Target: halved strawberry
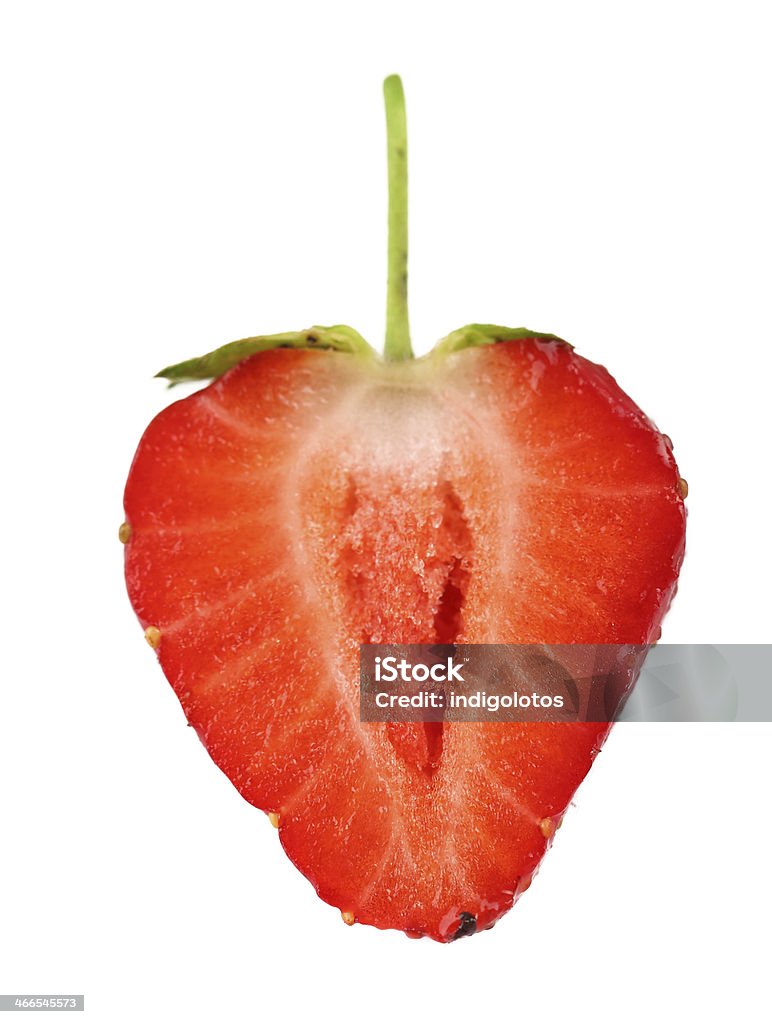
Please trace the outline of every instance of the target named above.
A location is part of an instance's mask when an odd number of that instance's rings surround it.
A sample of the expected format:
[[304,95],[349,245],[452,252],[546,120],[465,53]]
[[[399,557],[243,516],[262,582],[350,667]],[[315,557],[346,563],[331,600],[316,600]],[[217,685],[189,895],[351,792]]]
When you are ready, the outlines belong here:
[[217,376],[212,385],[160,412],[142,437],[126,486],[126,578],[132,604],[186,713],[214,760],[252,804],[278,816],[280,838],[288,854],[324,898],[353,920],[446,941],[492,924],[527,886],[573,793],[589,768],[609,726],[603,723],[366,723],[359,721],[359,643],[650,643],[675,590],[684,545],[683,487],[667,440],[604,371],[552,336],[476,326],[457,331],[421,360],[407,359],[405,320],[382,361],[348,328],[319,329],[241,343],[164,372],[169,378]]

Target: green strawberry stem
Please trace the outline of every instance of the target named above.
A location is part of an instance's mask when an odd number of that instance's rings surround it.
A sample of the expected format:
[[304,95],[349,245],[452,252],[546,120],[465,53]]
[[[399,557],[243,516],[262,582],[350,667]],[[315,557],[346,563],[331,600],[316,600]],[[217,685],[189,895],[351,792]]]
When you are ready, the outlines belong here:
[[[407,139],[405,101],[402,83],[399,75],[390,75],[383,83],[386,116],[388,171],[388,265],[386,331],[384,357],[387,361],[405,361],[413,358],[409,327],[407,291],[408,221],[407,171]],[[254,354],[281,348],[328,350],[372,360],[378,360],[377,354],[356,330],[346,325],[316,326],[302,330],[250,337],[226,344],[206,354],[165,367],[155,376],[167,379],[171,387],[178,383],[215,379]],[[470,348],[529,338],[559,341],[554,335],[531,331],[525,328],[512,328],[483,324],[471,324],[452,332],[438,343],[427,358],[443,357]]]
[[384,358],[390,361],[413,359],[409,327],[407,292],[408,222],[407,167],[407,138],[405,101],[402,83],[399,75],[391,75],[385,79],[383,86],[386,117],[388,167],[388,265],[386,327]]

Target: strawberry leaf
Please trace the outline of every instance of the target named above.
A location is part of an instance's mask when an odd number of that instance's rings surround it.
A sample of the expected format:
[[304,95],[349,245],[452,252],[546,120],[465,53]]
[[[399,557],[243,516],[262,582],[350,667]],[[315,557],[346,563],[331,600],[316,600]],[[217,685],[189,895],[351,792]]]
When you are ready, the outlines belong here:
[[452,332],[436,344],[432,354],[445,355],[468,348],[495,344],[501,342],[531,338],[541,339],[569,344],[557,336],[552,334],[534,331],[523,327],[513,328],[487,324],[470,324]]
[[168,380],[170,386],[185,382],[207,380],[219,377],[245,359],[256,353],[279,348],[302,349],[323,349],[375,357],[376,353],[356,330],[344,324],[330,327],[315,326],[302,331],[250,337],[226,344],[202,356],[192,358],[162,369],[154,376]]

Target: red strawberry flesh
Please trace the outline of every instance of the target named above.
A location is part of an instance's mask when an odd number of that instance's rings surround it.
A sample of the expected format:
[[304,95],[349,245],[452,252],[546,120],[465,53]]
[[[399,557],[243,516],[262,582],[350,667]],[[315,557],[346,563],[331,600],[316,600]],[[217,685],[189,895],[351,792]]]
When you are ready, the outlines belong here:
[[604,723],[364,723],[359,720],[359,643],[444,643],[645,644],[654,640],[674,591],[683,553],[685,512],[671,446],[603,369],[581,358],[562,342],[525,339],[392,365],[337,352],[275,350],[252,356],[202,391],[168,407],[149,425],[137,452],[126,488],[126,576],[131,601],[143,626],[160,629],[158,655],[166,676],[212,757],[251,804],[280,815],[280,838],[289,855],[325,900],[359,921],[445,941],[492,925],[526,888],[572,795],[587,772],[607,730]]

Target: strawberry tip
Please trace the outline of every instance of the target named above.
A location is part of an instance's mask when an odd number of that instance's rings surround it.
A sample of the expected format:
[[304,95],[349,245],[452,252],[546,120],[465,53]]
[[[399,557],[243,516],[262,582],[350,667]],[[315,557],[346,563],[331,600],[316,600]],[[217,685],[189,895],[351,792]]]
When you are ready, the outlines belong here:
[[459,924],[450,941],[455,941],[464,937],[473,935],[477,930],[477,919],[474,914],[464,911],[459,914]]

